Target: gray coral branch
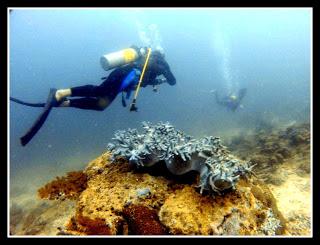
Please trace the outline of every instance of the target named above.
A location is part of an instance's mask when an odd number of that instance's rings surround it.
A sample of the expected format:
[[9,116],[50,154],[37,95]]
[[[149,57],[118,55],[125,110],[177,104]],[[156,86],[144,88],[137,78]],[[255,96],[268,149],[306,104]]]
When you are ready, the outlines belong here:
[[112,153],[112,162],[118,157],[122,157],[128,160],[132,164],[138,167],[152,166],[161,160],[164,160],[169,171],[177,176],[188,172],[192,170],[198,171],[200,175],[200,193],[206,190],[216,194],[221,194],[224,190],[235,189],[236,184],[240,177],[252,173],[253,166],[248,163],[244,163],[231,155],[221,143],[219,137],[210,136],[199,139],[195,139],[174,128],[169,122],[163,123],[152,124],[148,122],[143,122],[142,125],[144,131],[141,135],[136,129],[120,130],[116,132],[113,139],[115,143],[109,143],[107,149]]

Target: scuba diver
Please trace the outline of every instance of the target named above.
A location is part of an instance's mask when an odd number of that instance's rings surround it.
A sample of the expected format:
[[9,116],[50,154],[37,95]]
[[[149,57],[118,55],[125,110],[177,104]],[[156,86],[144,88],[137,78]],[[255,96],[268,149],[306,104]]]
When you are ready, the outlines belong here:
[[[102,111],[112,103],[112,102],[121,91],[122,95],[122,100],[123,106],[125,106],[124,93],[126,93],[126,99],[128,99],[138,83],[144,63],[146,52],[146,48],[139,49],[133,46],[132,48],[138,53],[138,59],[134,62],[119,67],[112,71],[108,77],[103,77],[103,83],[97,86],[93,85],[87,85],[65,89],[56,90],[53,100],[54,105],[60,107],[73,107],[77,108]],[[154,91],[156,91],[156,86],[166,82],[171,85],[176,85],[176,80],[164,58],[164,54],[156,50],[151,53],[148,67],[144,75],[144,79],[141,85],[143,87],[150,85],[154,87]],[[103,56],[101,60],[101,63],[104,68],[109,70],[114,66],[110,67],[110,61]],[[73,99],[64,99],[67,97],[83,97],[85,98]],[[156,78],[162,74],[165,78]]]
[[245,88],[238,90],[238,95],[235,95],[235,93],[230,93],[229,95],[225,96],[222,98],[220,98],[216,90],[211,90],[210,92],[215,94],[216,102],[221,105],[224,106],[233,111],[235,111],[239,108],[243,108],[243,106],[241,103],[242,100],[246,94],[247,89]]
[[[104,70],[109,70],[114,69],[107,77],[103,77],[103,82],[99,85],[87,85],[62,89],[50,89],[49,95],[46,103],[29,103],[10,97],[10,100],[20,104],[36,107],[44,107],[43,111],[26,135],[20,138],[22,146],[26,145],[33,137],[41,127],[48,115],[52,107],[70,107],[89,110],[103,111],[112,103],[119,93],[122,93],[122,104],[125,108],[126,104],[124,95],[126,92],[126,99],[129,99],[132,91],[136,90],[134,99],[131,105],[130,111],[137,111],[135,104],[137,93],[140,87],[153,86],[153,91],[157,92],[157,86],[164,83],[167,83],[172,86],[176,84],[176,80],[168,64],[165,59],[164,54],[161,50],[156,50],[151,52],[151,49],[145,47],[139,48],[135,46],[119,51],[101,56],[100,62]],[[68,97],[81,97],[79,98],[69,99]]]

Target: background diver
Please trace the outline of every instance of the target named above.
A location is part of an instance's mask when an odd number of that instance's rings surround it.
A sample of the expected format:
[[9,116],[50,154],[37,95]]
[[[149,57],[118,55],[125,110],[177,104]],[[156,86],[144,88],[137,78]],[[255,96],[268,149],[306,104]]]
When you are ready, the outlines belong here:
[[247,90],[246,88],[243,88],[239,90],[237,96],[235,93],[231,93],[221,98],[216,90],[212,90],[209,92],[214,93],[216,101],[218,104],[226,107],[233,111],[235,111],[239,108],[243,108],[243,106],[241,103],[242,100],[246,94]]
[[[148,48],[139,48],[135,46],[131,46],[130,48],[117,52],[102,56],[100,61],[102,66],[105,70],[109,70],[115,68],[107,77],[103,77],[103,82],[99,85],[87,85],[63,89],[50,89],[49,95],[46,103],[29,103],[10,97],[10,100],[24,105],[36,107],[45,107],[42,113],[38,118],[30,130],[20,139],[23,146],[28,143],[40,128],[46,119],[52,107],[71,107],[89,110],[93,110],[102,111],[110,105],[120,92],[122,95],[122,105],[126,106],[124,95],[126,92],[126,99],[129,99],[132,91],[136,89],[144,64],[148,62],[141,84],[141,88],[151,84],[156,92],[156,86],[166,82],[171,85],[176,85],[176,80],[168,64],[165,59],[164,54],[158,50],[152,51],[147,62],[146,61],[147,52]],[[81,97],[79,98],[69,99],[66,97]],[[158,77],[162,75],[162,79]]]

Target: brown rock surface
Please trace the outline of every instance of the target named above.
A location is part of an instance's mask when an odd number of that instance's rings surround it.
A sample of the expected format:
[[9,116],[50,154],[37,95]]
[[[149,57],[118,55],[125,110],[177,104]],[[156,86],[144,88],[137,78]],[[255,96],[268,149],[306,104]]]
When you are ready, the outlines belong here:
[[[127,223],[122,214],[125,207],[132,205],[140,205],[154,209],[158,209],[162,204],[165,198],[168,194],[168,185],[171,183],[163,177],[153,177],[146,173],[135,173],[126,163],[120,162],[112,164],[108,161],[108,154],[105,154],[89,164],[85,171],[89,175],[88,187],[80,196],[77,205],[77,214],[82,213],[80,217],[84,217],[92,219],[104,219],[106,224],[110,229],[110,234],[119,234],[120,231],[126,230]],[[148,190],[148,195],[141,195],[140,192],[146,189]],[[74,218],[74,222],[79,224],[77,215]],[[98,169],[103,169],[102,171]]]
[[277,209],[275,200],[268,189],[260,183],[242,180],[237,184],[237,191],[228,193],[223,196],[217,196],[213,198],[210,196],[203,196],[196,192],[195,189],[189,186],[170,195],[161,208],[159,214],[160,220],[169,230],[172,234],[199,235],[265,235],[264,231],[261,228],[264,222],[268,222],[265,214],[270,208],[277,220],[279,218],[280,226],[274,229],[274,234],[283,234],[285,225],[285,221]]
[[[91,222],[95,220],[100,224],[104,223],[108,229],[108,234],[166,234],[166,229],[170,234],[207,235],[247,235],[284,234],[285,222],[277,208],[275,200],[268,188],[261,183],[253,179],[238,181],[237,190],[221,196],[200,195],[193,185],[173,182],[174,180],[167,179],[162,176],[152,176],[146,172],[138,172],[130,168],[128,164],[122,162],[111,164],[108,159],[109,155],[105,154],[89,164],[85,171],[89,177],[87,189],[82,192],[77,203],[76,213],[72,219],[72,224],[67,227],[67,232],[79,232],[79,234],[99,234],[95,230],[98,224],[84,227],[84,219]],[[274,227],[267,227],[269,233],[263,230],[263,225],[267,222],[273,222]],[[274,222],[267,217],[268,212],[273,214]],[[93,172],[99,169],[103,170]]]
[[130,205],[124,209],[123,215],[128,222],[130,234],[141,235],[163,235],[167,234],[165,229],[161,223],[159,221],[158,216],[156,210],[148,208],[144,206],[132,205]]

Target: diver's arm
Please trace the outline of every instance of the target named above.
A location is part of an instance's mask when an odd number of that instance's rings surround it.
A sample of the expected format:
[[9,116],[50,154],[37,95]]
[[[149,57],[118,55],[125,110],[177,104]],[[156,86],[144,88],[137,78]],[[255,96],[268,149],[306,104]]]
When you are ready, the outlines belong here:
[[148,84],[153,86],[153,90],[154,92],[158,92],[158,85],[162,84],[167,82],[166,78],[156,78],[151,82]]
[[166,70],[163,74],[166,79],[167,83],[172,86],[176,84],[176,79],[170,70]]
[[176,84],[176,79],[171,71],[169,66],[167,62],[165,60],[161,60],[160,64],[159,62],[158,65],[162,75],[166,78],[168,84],[173,86],[174,85]]
[[162,84],[167,82],[167,79],[165,78],[156,78],[151,82],[147,84],[150,85],[154,86]]

